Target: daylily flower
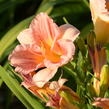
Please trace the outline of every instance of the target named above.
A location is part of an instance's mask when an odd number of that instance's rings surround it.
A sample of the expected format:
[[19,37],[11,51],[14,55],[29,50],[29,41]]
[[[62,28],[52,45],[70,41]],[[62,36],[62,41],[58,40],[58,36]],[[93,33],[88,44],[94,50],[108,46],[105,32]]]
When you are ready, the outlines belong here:
[[45,68],[34,74],[33,78],[32,78],[35,84],[39,87],[43,87],[45,83],[49,81],[55,74],[58,68],[59,67],[67,63],[74,58],[73,57],[73,56],[75,52],[75,47],[73,43],[79,34],[79,30],[78,30],[73,26],[69,24],[65,24],[59,27],[53,22],[53,20],[44,13],[41,13],[35,17],[31,23],[28,29],[23,30],[18,36],[17,38],[20,43],[20,45],[18,45],[9,57],[10,62],[15,68],[16,66],[15,70],[16,72],[20,72],[23,75],[28,75],[29,73],[34,71],[40,68]]
[[80,101],[79,97],[76,93],[66,86],[62,85],[68,80],[64,79],[58,79],[60,80],[51,82],[49,88],[55,92],[51,94],[50,93],[48,97],[49,99],[48,103],[47,101],[47,106],[54,107],[52,108],[59,109],[79,109],[77,105],[74,104],[74,102],[79,102]]
[[79,100],[79,99],[78,95],[69,88],[63,85],[67,80],[62,78],[61,78],[57,81],[49,82],[45,84],[42,88],[35,86],[29,82],[27,81],[25,81],[21,84],[28,89],[34,94],[39,97],[44,101],[46,102],[46,106],[52,107],[56,109],[80,109],[76,106],[78,105],[73,104],[73,102],[78,102]]
[[34,94],[38,96],[44,100],[45,101],[46,101],[43,95],[45,95],[47,97],[52,94],[54,94],[54,92],[59,90],[67,80],[65,79],[60,78],[58,81],[46,82],[48,83],[44,84],[44,86],[40,88],[41,87],[36,86],[32,80],[32,76],[28,75],[24,76],[25,75],[22,75],[24,79],[24,82],[23,80],[22,85]]
[[92,105],[103,108],[104,109],[109,109],[109,98],[95,98],[95,100],[92,104]]
[[92,18],[94,25],[94,29],[96,36],[96,42],[100,44],[102,44],[109,43],[109,0],[90,0],[90,8],[91,10]]

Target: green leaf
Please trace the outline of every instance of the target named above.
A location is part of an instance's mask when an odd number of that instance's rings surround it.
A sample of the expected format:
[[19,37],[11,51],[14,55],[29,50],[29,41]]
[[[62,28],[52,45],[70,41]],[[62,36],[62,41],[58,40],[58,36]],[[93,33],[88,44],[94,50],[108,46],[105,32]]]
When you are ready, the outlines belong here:
[[68,74],[69,72],[69,75],[73,77],[77,77],[76,72],[73,71],[73,70],[66,66],[63,66],[62,69],[65,70]]
[[50,14],[55,4],[53,1],[44,0],[41,4],[39,8],[36,13],[36,14],[41,12],[45,12],[49,14],[49,12]]
[[26,28],[27,28],[27,27],[32,19],[33,19],[33,15],[32,17],[30,17],[24,20],[18,24],[5,34],[5,36],[3,36],[3,37],[0,41],[0,59],[1,57],[7,48],[15,41],[17,36],[20,32],[21,31]]
[[40,105],[42,104],[38,102],[37,99],[28,92],[27,91],[26,89],[21,86],[18,80],[17,80],[15,75],[11,72],[10,71],[8,72],[2,67],[0,65],[0,75],[3,80],[5,83],[9,88],[15,95],[15,97],[16,95],[18,99],[24,104],[26,108],[31,109],[37,109],[35,108],[40,109],[44,109],[42,105]]
[[82,0],[56,0],[55,6],[51,14],[52,14],[53,17],[57,17],[60,16],[58,17],[63,16],[70,14],[73,14],[74,18],[75,16],[76,18],[75,13],[78,13],[77,17],[78,16],[79,16],[80,13],[84,12],[89,11],[89,7],[88,9],[84,4]]
[[85,38],[86,38],[89,33],[93,28],[93,24],[91,23],[89,24],[87,24],[81,31],[80,37]]
[[0,78],[0,88],[2,85],[3,81],[1,77]]

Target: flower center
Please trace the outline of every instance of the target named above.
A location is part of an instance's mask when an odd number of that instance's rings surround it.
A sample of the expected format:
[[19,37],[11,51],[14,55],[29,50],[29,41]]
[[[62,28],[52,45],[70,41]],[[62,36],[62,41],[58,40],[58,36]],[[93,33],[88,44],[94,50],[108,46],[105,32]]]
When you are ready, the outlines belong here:
[[50,46],[44,43],[42,43],[42,49],[41,47],[44,57],[52,62],[56,63],[60,61],[60,55],[59,55],[53,51],[52,51]]

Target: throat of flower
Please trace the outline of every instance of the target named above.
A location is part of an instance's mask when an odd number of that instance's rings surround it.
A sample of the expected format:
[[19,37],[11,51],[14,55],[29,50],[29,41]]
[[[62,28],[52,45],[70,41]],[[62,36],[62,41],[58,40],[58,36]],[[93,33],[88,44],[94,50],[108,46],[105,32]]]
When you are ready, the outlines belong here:
[[44,43],[42,43],[42,45],[41,49],[45,58],[45,59],[49,60],[54,63],[56,63],[60,61],[60,56],[62,56],[56,53],[52,50],[50,49],[52,48],[48,45]]

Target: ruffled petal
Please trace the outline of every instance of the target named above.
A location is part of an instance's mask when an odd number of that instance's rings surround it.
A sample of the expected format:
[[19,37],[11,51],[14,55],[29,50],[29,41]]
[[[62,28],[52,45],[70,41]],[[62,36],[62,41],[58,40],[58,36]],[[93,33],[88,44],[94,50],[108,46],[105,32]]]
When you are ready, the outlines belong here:
[[106,9],[106,0],[90,0],[90,6],[92,17],[93,22],[95,23],[95,22],[97,18],[100,14],[105,14],[109,11]]
[[56,63],[53,63],[52,61],[45,59],[44,61],[44,65],[49,68],[53,68],[62,66],[62,65],[66,64],[73,59],[73,58],[75,51],[75,47],[73,43],[71,42],[73,41],[62,39],[58,41],[58,43],[61,49],[62,53],[62,55],[60,57],[60,61]]
[[26,29],[21,32],[20,33],[17,37],[18,41],[22,44],[34,44],[35,42],[33,38],[33,35],[35,34],[33,34],[31,29]]
[[75,45],[71,42],[73,41],[67,40],[62,39],[60,40],[59,41],[59,45],[60,45],[63,52],[63,53],[62,57],[61,55],[62,63],[66,64],[73,59],[73,57],[75,53]]
[[33,71],[43,66],[44,66],[43,63],[43,59],[44,59],[41,53],[39,48],[37,46],[33,45],[25,45],[21,46],[23,45],[18,45],[15,49],[10,55],[9,58],[11,65],[13,65],[15,68],[16,66],[15,71],[18,72],[25,74],[29,74],[28,73]]
[[69,24],[65,24],[61,26],[60,25],[60,30],[62,34],[63,32],[62,36],[62,40],[63,39],[71,40],[72,42],[77,38],[80,33],[80,31],[76,28],[73,26]]
[[46,69],[43,69],[36,73],[33,77],[33,81],[36,85],[36,86],[41,88],[42,87],[51,79],[52,79],[55,74],[56,74],[57,70],[57,68],[52,69],[48,68],[44,68]]
[[109,34],[109,31],[108,33],[109,29],[109,15],[108,17],[109,13],[109,1],[105,0],[90,0],[90,6],[92,18],[94,25],[94,29],[96,36],[96,42],[100,44],[104,44],[109,42],[109,36],[108,38]]
[[59,55],[62,55],[62,50],[58,42],[57,44],[57,41],[61,39],[67,40],[71,40],[70,41],[74,42],[74,41],[78,36],[80,33],[80,31],[76,28],[73,26],[69,24],[65,24],[59,27],[60,31],[61,31],[59,36],[55,38],[55,39],[52,45],[51,50],[55,52]]
[[30,26],[30,27],[33,31],[34,35],[34,39],[36,40],[36,44],[38,42],[40,42],[41,45],[42,41],[44,43],[48,43],[46,44],[51,45],[53,41],[54,37],[59,36],[57,35],[61,32],[59,32],[59,28],[58,27],[48,15],[44,13],[41,13],[35,17],[32,22]]

